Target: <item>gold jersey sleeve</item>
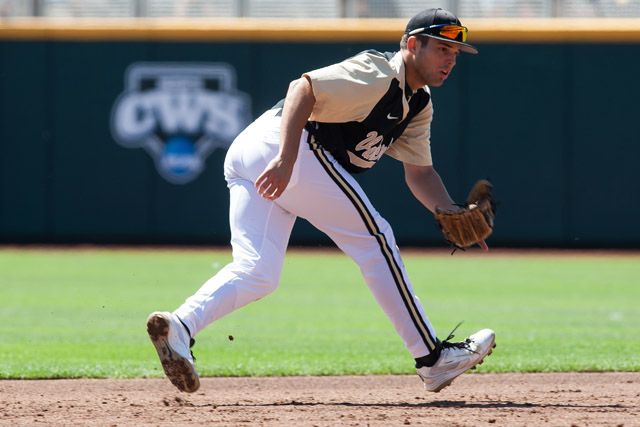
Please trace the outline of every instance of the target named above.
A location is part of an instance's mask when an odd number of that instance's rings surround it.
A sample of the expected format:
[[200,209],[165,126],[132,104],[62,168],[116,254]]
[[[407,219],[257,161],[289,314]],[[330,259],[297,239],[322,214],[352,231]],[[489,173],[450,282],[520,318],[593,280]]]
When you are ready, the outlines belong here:
[[342,62],[302,74],[310,79],[316,102],[309,120],[330,123],[337,123],[355,121],[363,121],[387,90],[391,81],[397,73],[389,62],[383,57],[368,53],[361,53]]

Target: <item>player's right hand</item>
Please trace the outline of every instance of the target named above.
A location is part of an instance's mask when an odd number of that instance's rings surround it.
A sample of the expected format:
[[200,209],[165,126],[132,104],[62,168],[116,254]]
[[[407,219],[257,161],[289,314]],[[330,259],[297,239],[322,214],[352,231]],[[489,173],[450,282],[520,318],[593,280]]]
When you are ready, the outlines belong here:
[[255,186],[260,196],[268,200],[274,200],[281,196],[290,182],[294,164],[294,162],[287,162],[279,156],[276,156],[267,166],[260,176],[256,179]]

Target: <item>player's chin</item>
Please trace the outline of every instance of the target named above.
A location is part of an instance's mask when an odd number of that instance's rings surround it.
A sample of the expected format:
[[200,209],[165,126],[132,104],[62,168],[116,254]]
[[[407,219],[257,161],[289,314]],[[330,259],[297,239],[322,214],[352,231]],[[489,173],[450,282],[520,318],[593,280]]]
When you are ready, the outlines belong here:
[[431,80],[427,85],[430,87],[439,87],[443,85],[446,79],[446,77],[442,78],[437,78],[431,79]]

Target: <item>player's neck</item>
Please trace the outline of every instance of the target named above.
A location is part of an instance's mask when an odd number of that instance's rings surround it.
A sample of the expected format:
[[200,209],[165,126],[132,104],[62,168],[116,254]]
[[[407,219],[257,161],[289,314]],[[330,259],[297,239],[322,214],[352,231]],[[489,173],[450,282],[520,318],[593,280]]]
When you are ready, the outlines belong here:
[[411,54],[408,50],[402,50],[402,54],[404,63],[405,73],[405,78],[406,82],[413,92],[414,92],[425,85],[421,82],[421,76],[417,71],[415,65],[414,59]]

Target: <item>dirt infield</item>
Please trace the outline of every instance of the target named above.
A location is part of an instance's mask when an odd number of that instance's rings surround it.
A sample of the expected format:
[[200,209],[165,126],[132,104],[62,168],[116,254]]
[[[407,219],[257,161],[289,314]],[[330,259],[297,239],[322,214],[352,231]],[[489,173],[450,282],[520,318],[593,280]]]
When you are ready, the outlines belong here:
[[640,426],[640,372],[626,373],[465,374],[439,394],[425,393],[417,376],[351,376],[335,377],[203,378],[200,390],[192,395],[179,392],[165,379],[0,380],[0,425],[94,425],[117,426],[167,425],[282,426],[390,426],[413,425],[470,426],[486,425],[521,426],[545,425],[562,426]]

